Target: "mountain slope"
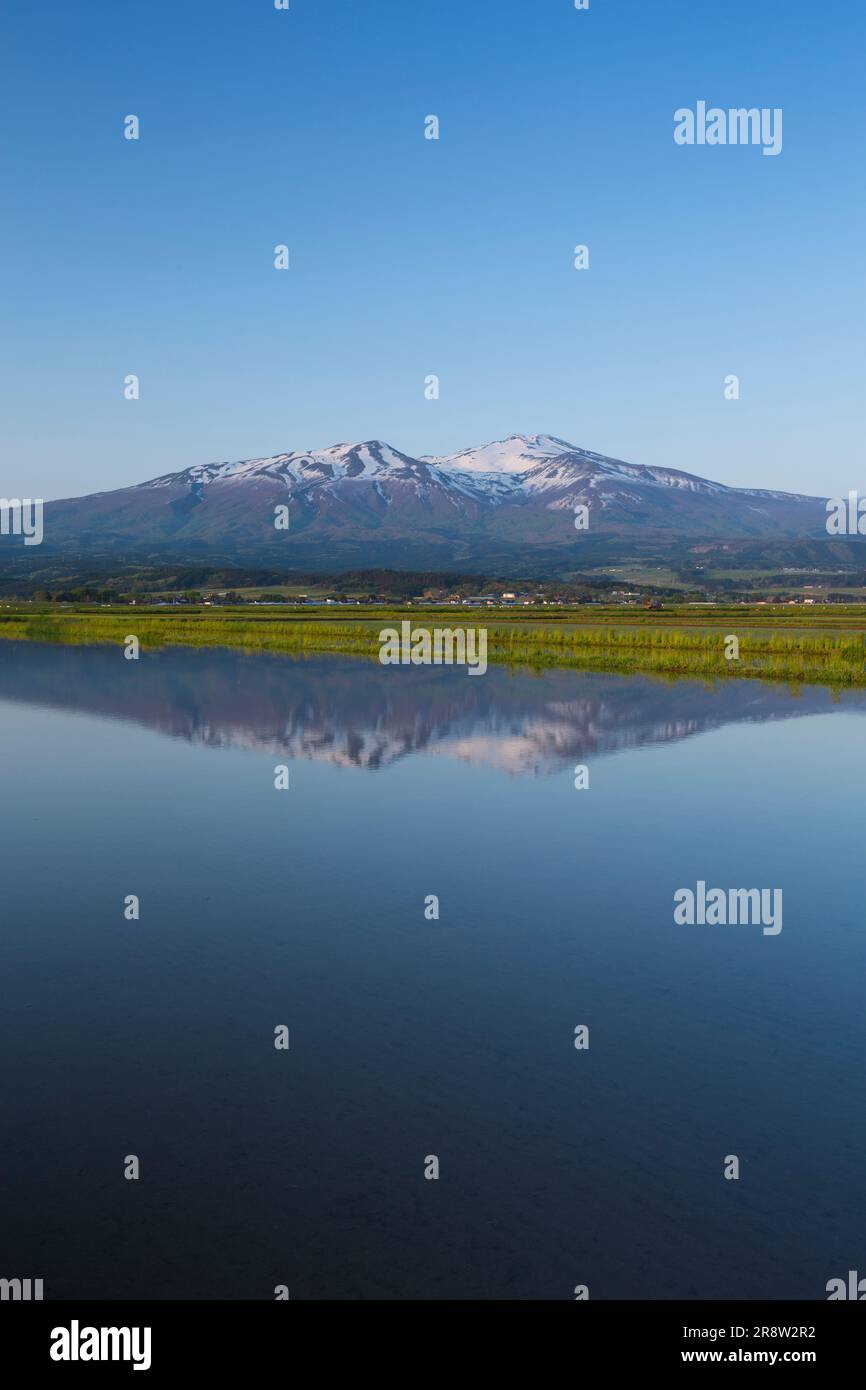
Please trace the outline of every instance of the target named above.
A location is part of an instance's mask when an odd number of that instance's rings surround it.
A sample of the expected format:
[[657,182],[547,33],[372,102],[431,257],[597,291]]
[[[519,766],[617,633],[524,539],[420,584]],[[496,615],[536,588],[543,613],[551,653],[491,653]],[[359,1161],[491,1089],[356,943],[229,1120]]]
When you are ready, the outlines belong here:
[[[824,499],[758,489],[735,489],[678,470],[637,466],[578,448],[550,435],[515,436],[445,457],[414,458],[378,440],[241,461],[194,466],[132,487],[46,504],[45,545],[55,550],[118,549],[142,555],[215,556],[325,569],[386,564],[404,569],[532,562],[578,567],[589,549],[614,539],[722,539],[826,537]],[[578,504],[589,508],[589,531],[575,531],[573,515]],[[275,529],[275,507],[289,504],[289,530]]]

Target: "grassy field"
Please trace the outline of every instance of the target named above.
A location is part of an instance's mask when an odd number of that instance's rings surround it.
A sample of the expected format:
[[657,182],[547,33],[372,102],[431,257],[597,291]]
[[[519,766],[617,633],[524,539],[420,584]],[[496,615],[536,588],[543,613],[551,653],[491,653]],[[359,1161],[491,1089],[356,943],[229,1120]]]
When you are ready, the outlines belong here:
[[[571,667],[591,670],[734,678],[750,677],[845,686],[866,685],[866,605],[717,607],[671,606],[661,610],[615,607],[492,609],[391,606],[386,608],[243,607],[235,608],[108,608],[20,605],[0,610],[0,638],[75,644],[122,644],[128,635],[136,635],[144,652],[168,645],[213,646],[288,653],[339,652],[378,659],[380,630],[410,619],[414,627],[479,627],[487,631],[488,661],[534,668]],[[725,659],[726,637],[739,638],[739,660]]]

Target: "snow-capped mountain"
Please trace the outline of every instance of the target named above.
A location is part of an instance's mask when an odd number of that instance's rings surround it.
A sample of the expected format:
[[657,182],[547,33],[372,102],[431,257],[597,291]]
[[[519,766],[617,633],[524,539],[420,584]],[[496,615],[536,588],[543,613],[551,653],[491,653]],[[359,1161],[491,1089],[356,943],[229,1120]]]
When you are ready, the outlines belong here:
[[[731,538],[826,536],[824,500],[768,490],[731,488],[679,470],[635,465],[580,448],[550,434],[517,435],[445,456],[413,457],[378,439],[231,462],[213,462],[163,474],[140,485],[46,505],[45,544],[60,549],[123,549],[172,556],[284,560],[289,567],[333,569],[385,564],[405,568],[501,565],[530,559],[579,567],[580,557],[593,543],[610,536]],[[579,505],[589,508],[589,529],[578,536],[571,516]],[[280,502],[289,506],[289,529],[274,528],[274,509]]]
[[512,435],[503,440],[495,441],[479,447],[466,449],[447,456],[423,456],[423,461],[438,466],[460,471],[514,474],[527,472],[537,464],[566,453],[581,452],[565,441],[548,435]]

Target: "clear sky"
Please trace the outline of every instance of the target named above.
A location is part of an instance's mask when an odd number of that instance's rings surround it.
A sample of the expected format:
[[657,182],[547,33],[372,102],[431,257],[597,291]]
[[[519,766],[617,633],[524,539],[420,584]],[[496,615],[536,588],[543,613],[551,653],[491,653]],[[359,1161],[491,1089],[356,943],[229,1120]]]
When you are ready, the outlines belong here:
[[[674,466],[728,482],[833,495],[866,484],[863,456],[864,7],[853,0],[592,0],[586,12],[565,0],[293,0],[285,13],[268,0],[9,0],[0,18],[0,165],[4,210],[0,224],[2,449],[0,495],[58,497],[113,488],[192,465],[378,437],[409,453],[444,453],[516,432],[548,432],[632,462]],[[676,108],[716,105],[783,108],[783,152],[774,158],[751,146],[677,146],[672,138]],[[273,269],[275,244],[290,246],[290,270]],[[123,399],[126,374],[140,376],[141,400]],[[589,245],[590,270],[573,269],[575,244]],[[122,138],[127,114],[140,116],[140,140]],[[740,400],[723,399],[726,375],[740,376]],[[425,400],[424,377],[440,376],[440,400]],[[440,119],[440,140],[424,140],[424,117]]]

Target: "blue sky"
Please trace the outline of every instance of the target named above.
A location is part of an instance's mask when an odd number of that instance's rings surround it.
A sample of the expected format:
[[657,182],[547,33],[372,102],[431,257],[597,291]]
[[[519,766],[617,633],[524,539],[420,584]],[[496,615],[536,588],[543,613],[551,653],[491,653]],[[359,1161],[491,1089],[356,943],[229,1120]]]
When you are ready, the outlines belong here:
[[[863,466],[862,59],[866,20],[854,0],[730,0],[727,4],[597,0],[580,12],[568,0],[296,0],[282,13],[268,0],[176,0],[134,4],[17,1],[1,18],[0,166],[5,208],[1,226],[3,459],[0,494],[57,497],[117,487],[195,464],[380,437],[409,453],[443,453],[515,432],[548,432],[630,461],[679,467],[727,482],[835,495],[866,483]],[[757,147],[677,147],[673,111],[697,104],[783,108],[783,153],[770,158]],[[291,270],[273,270],[273,247],[289,244]],[[142,399],[124,400],[123,378],[138,373]],[[123,140],[123,118],[140,116],[141,140]],[[590,270],[574,271],[575,244],[590,246]],[[439,142],[422,138],[427,114],[441,119]],[[724,377],[740,376],[740,400],[724,400]],[[424,399],[424,377],[440,376],[440,400]]]

